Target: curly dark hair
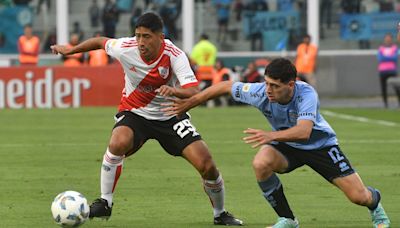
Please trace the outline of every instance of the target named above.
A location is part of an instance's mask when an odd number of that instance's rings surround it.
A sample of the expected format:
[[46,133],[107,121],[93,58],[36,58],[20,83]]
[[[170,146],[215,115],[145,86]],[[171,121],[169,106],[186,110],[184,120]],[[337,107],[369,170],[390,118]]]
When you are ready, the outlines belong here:
[[296,80],[297,75],[297,71],[296,68],[290,60],[283,58],[277,58],[272,61],[266,66],[264,75],[276,80],[279,80],[284,83],[288,83],[289,81]]

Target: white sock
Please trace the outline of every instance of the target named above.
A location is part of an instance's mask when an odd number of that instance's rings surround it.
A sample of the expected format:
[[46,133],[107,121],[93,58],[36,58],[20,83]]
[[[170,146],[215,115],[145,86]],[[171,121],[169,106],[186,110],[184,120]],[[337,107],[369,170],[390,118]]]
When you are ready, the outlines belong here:
[[203,180],[203,183],[204,189],[207,194],[208,195],[210,200],[213,207],[214,217],[218,217],[221,213],[225,211],[224,204],[224,195],[225,197],[224,190],[224,182],[221,175],[220,174],[216,180]]
[[101,198],[105,199],[107,200],[110,207],[112,206],[113,194],[116,185],[120,175],[122,171],[122,167],[123,161],[124,156],[118,156],[114,155],[110,152],[108,148],[107,149],[107,150],[105,154],[104,153],[103,161],[101,169]]

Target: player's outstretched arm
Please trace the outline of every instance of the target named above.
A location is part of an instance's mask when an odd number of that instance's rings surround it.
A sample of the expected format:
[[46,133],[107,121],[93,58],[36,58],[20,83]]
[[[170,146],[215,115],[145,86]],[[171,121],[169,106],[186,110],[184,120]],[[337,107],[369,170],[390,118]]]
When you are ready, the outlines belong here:
[[68,55],[78,53],[85,52],[89,51],[103,48],[104,42],[109,38],[103,37],[94,37],[96,38],[91,38],[87,40],[86,40],[79,44],[73,47],[69,47],[65,45],[53,45],[49,48],[51,48],[53,53],[56,54]]
[[171,103],[163,104],[163,106],[168,106],[162,110],[168,115],[179,115],[184,113],[194,107],[195,107],[204,102],[215,98],[225,94],[230,94],[233,82],[229,81],[222,82],[209,87],[201,92],[189,98],[185,99],[170,99]]

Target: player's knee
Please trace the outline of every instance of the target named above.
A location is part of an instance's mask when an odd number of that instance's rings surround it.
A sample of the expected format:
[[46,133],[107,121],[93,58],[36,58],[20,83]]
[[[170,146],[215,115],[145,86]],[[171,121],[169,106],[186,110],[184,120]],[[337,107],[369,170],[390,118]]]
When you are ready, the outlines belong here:
[[253,160],[252,164],[253,166],[254,171],[257,173],[265,173],[272,172],[273,160],[268,157],[266,157],[256,156]]
[[109,150],[112,154],[119,155],[123,155],[127,153],[128,151],[132,150],[133,144],[133,134],[132,130],[126,127],[119,127],[114,129],[109,143]]
[[119,136],[121,137],[113,137],[109,144],[109,151],[114,154],[117,155],[123,155],[130,150],[131,150],[132,146],[132,139],[129,138],[124,136]]
[[203,157],[199,163],[200,165],[197,167],[200,174],[203,178],[208,179],[212,179],[217,177],[218,175],[218,171],[215,164],[212,159],[211,156],[206,156],[208,157]]

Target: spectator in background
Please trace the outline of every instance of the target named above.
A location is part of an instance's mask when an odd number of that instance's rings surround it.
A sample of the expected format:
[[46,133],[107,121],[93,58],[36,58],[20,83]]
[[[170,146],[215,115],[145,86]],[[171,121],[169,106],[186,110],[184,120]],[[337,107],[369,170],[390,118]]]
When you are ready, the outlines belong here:
[[277,7],[278,11],[282,12],[283,11],[292,11],[293,9],[293,4],[294,0],[281,0],[277,1]]
[[216,61],[213,76],[212,85],[219,83],[223,81],[227,81],[231,80],[231,75],[230,77],[231,71],[231,70],[225,66],[224,62],[220,59],[219,59],[217,60]]
[[262,82],[263,80],[263,76],[259,73],[255,62],[249,62],[247,68],[244,72],[243,77],[242,75],[241,81],[245,83],[251,83]]
[[72,33],[77,34],[79,39],[79,43],[80,42],[84,39],[84,33],[82,29],[81,30],[80,22],[76,21],[75,23],[74,21]]
[[[251,49],[251,51],[257,51],[264,50],[263,39],[263,33],[259,31],[252,31],[250,35]],[[269,9],[268,5],[265,1],[261,0],[253,0],[246,4],[245,8],[250,12],[255,13],[258,11],[268,11]]]
[[142,8],[135,8],[132,13],[130,20],[131,35],[134,36],[136,25],[138,19],[142,14],[142,10],[143,12]]
[[379,6],[379,11],[382,12],[394,12],[394,4],[393,0],[378,0]]
[[[81,66],[84,60],[84,56],[83,53],[76,53],[72,55],[63,55],[64,65],[70,67]],[[74,33],[70,36],[70,43],[66,45],[69,48],[71,48],[79,44],[79,35]]]
[[243,0],[235,0],[234,5],[235,18],[237,22],[240,22],[242,19],[242,14],[245,8],[245,6],[243,2]]
[[[224,63],[221,59],[217,59],[216,61],[214,70],[213,75],[212,85],[213,85],[217,84],[223,81],[232,81],[232,77],[231,76],[232,72],[229,68],[225,67]],[[229,96],[222,96],[215,99],[208,101],[207,102],[207,107],[211,107],[220,106],[224,107],[228,106],[229,102]]]
[[[254,11],[268,11],[269,9],[267,2],[264,0],[252,0],[247,4],[246,8],[249,10]],[[279,3],[278,1],[278,5],[282,5]],[[287,0],[283,0],[281,1],[285,1]]]
[[116,29],[119,17],[119,13],[115,3],[111,0],[106,0],[105,6],[104,6],[102,14],[103,30],[104,28],[103,32],[106,37],[113,38],[115,37]]
[[32,0],[13,0],[13,1],[15,5],[23,6],[27,6]]
[[[99,66],[105,66],[108,64],[109,60],[108,56],[104,49],[97,49],[88,52],[88,62],[89,66],[94,66],[92,67]],[[99,31],[95,33],[93,37],[101,37],[102,33]]]
[[100,9],[97,3],[97,0],[93,0],[92,3],[92,4],[89,9],[89,13],[91,25],[92,28],[95,28],[99,26],[100,13]]
[[398,49],[397,45],[393,43],[393,38],[391,34],[387,34],[384,38],[383,44],[379,47],[378,52],[378,69],[380,78],[380,82],[381,92],[385,108],[388,108],[387,93],[387,80],[392,77],[395,77],[397,74]]
[[228,25],[230,14],[230,6],[232,2],[232,0],[213,0],[213,2],[217,10],[217,19],[218,29],[217,42],[220,42],[225,43],[226,39],[226,36],[228,32]]
[[320,36],[322,40],[325,36],[325,31],[324,24],[326,24],[326,28],[329,29],[331,28],[332,14],[332,1],[330,0],[321,0],[320,3]]
[[36,36],[33,35],[32,26],[28,24],[24,26],[24,34],[19,37],[18,41],[19,59],[20,65],[37,65],[39,58],[39,53],[40,39]]
[[196,76],[201,84],[199,88],[204,89],[208,87],[212,84],[213,74],[213,70],[216,60],[217,53],[217,49],[215,45],[209,41],[209,38],[207,34],[202,34],[199,41],[193,48],[191,55],[191,59],[197,66]]
[[45,5],[48,11],[51,9],[51,1],[49,0],[39,0],[38,5],[37,3],[36,13],[39,14],[40,14],[42,7],[42,6],[45,2]]
[[176,22],[180,15],[181,11],[181,0],[170,0],[163,4],[160,9],[159,13],[164,23],[164,33],[167,39],[169,39],[172,41],[174,41],[178,39],[178,34],[176,26]]
[[51,53],[52,51],[50,47],[51,46],[56,44],[57,42],[57,37],[56,28],[53,28],[47,36],[45,43],[42,49],[42,52],[45,53]]
[[4,46],[6,42],[4,34],[0,32],[0,48]]
[[342,0],[341,3],[341,7],[343,12],[347,14],[351,14],[360,13],[361,9],[361,0]]
[[296,57],[295,64],[298,74],[299,79],[308,83],[314,87],[316,86],[316,82],[315,75],[317,55],[318,49],[315,45],[311,44],[311,36],[307,34],[303,37],[303,41],[299,46],[298,44]]

